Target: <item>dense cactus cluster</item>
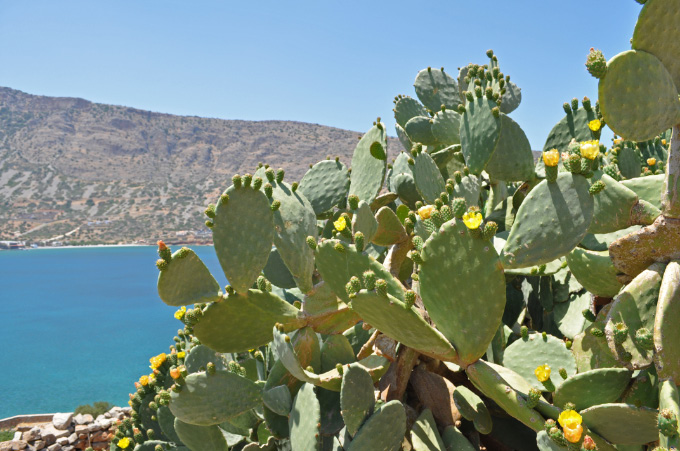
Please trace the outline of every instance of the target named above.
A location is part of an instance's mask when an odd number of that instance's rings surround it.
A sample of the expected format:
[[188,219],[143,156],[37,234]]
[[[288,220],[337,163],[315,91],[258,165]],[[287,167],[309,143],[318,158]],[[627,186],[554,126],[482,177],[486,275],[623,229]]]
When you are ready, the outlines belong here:
[[[334,450],[642,450],[678,448],[680,366],[680,218],[680,103],[675,85],[680,87],[679,0],[646,0],[629,50],[607,62],[601,52],[592,49],[585,65],[599,80],[599,102],[575,99],[564,104],[565,115],[549,133],[541,157],[536,164],[526,135],[509,115],[521,102],[521,90],[502,71],[492,50],[484,64],[470,64],[454,72],[429,67],[418,73],[415,83],[416,98],[400,95],[394,101],[397,134],[404,148],[389,164],[385,125],[378,119],[357,145],[349,168],[332,158],[313,165],[299,183],[286,183],[284,172],[262,165],[251,174],[237,175],[221,197],[206,209],[217,255],[229,285],[222,287],[192,250],[183,248],[173,253],[160,242],[158,293],[165,304],[181,308],[176,315],[185,325],[169,355],[152,360],[153,375],[143,377],[130,401],[136,414],[112,445],[112,451],[131,446],[160,450]],[[610,147],[600,142],[601,130],[608,125],[617,135]]]

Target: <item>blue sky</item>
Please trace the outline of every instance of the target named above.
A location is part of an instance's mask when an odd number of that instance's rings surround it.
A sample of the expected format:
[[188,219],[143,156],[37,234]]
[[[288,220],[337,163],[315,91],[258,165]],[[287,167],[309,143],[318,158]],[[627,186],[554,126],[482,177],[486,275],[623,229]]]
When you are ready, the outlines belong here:
[[81,97],[89,100],[182,115],[253,120],[279,119],[305,121],[365,132],[378,115],[393,129],[392,100],[396,94],[415,95],[412,84],[417,72],[426,66],[443,67],[449,72],[470,62],[485,63],[485,51],[491,47],[498,54],[502,71],[522,88],[523,104],[511,115],[525,129],[534,149],[541,149],[549,130],[563,116],[562,103],[586,95],[596,99],[597,83],[585,70],[584,62],[590,47],[602,48],[607,58],[630,48],[629,42],[640,6],[633,0],[585,0],[399,1],[365,2],[352,0],[260,1],[53,0],[0,0],[0,84],[34,94]]

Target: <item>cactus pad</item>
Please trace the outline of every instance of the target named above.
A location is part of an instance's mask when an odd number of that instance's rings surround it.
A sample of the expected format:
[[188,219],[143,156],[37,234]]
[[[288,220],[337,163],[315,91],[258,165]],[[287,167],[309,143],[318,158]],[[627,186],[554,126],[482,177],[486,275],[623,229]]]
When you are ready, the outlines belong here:
[[386,134],[384,129],[384,125],[374,126],[362,137],[354,151],[351,163],[352,172],[350,188],[348,194],[357,196],[369,204],[373,202],[381,190],[386,172],[387,163],[386,159],[379,159],[375,157],[371,151],[371,146],[381,146],[385,153],[387,148]]
[[219,285],[203,262],[192,250],[184,248],[175,252],[172,259],[164,270],[159,273],[158,282],[158,293],[162,301],[171,306],[182,306],[197,303],[203,303],[215,301],[218,297]]
[[377,212],[375,216],[378,223],[378,227],[375,234],[372,239],[373,243],[382,246],[389,246],[406,240],[408,236],[401,222],[394,211],[388,207],[382,207]]
[[352,437],[356,434],[366,418],[372,414],[375,403],[375,399],[373,381],[369,373],[360,366],[355,364],[346,366],[342,379],[342,384],[340,394],[341,412],[348,432]]
[[267,390],[263,391],[262,397],[265,406],[275,413],[282,416],[288,416],[292,407],[292,402],[293,402],[290,391],[286,385],[280,385]]
[[292,449],[308,450],[311,451],[321,449],[321,442],[319,433],[320,415],[320,406],[314,390],[314,386],[310,384],[304,384],[297,394],[292,407],[289,419],[289,428],[290,444]]
[[404,127],[406,133],[411,142],[418,143],[429,146],[430,145],[437,145],[438,142],[432,131],[432,119],[428,116],[418,116],[409,120]]
[[302,193],[309,201],[316,215],[326,212],[346,198],[350,184],[349,174],[345,165],[339,161],[331,160],[325,160],[315,164],[312,168],[310,168],[300,181],[298,191]]
[[530,143],[524,132],[518,124],[512,119],[504,114],[501,114],[501,134],[496,149],[486,167],[486,171],[492,179],[496,180],[511,181],[521,181],[531,179],[534,174],[534,159]]
[[590,292],[597,296],[606,297],[613,297],[618,293],[622,286],[616,276],[617,272],[609,256],[608,251],[592,251],[577,247],[568,254],[566,258],[570,270],[579,283]]
[[191,451],[228,451],[228,444],[222,431],[217,425],[203,426],[186,423],[176,418],[174,424],[174,429],[181,440]]
[[492,422],[491,417],[487,408],[483,401],[476,394],[466,387],[462,386],[457,386],[453,394],[453,399],[456,406],[463,417],[468,420],[473,421],[476,430],[483,434],[489,434],[492,429]]
[[417,190],[422,197],[428,204],[432,204],[439,197],[441,193],[445,191],[445,183],[436,164],[427,152],[422,152],[415,158],[415,164],[413,168],[413,174]]
[[[560,153],[568,150],[568,146],[573,138],[577,142],[592,140],[592,134],[588,126],[589,122],[597,118],[594,110],[589,111],[584,108],[580,108],[575,111],[571,111],[564,116],[553,128],[550,132],[543,148],[543,152],[553,149],[557,149]],[[544,161],[540,160],[538,162],[542,165]]]
[[360,451],[369,450],[396,451],[400,449],[406,430],[406,414],[403,405],[397,400],[384,403],[364,424],[346,448],[346,451]]
[[411,431],[411,441],[414,451],[445,451],[446,449],[442,439],[438,431],[436,422],[430,409],[424,409],[413,425]]
[[616,360],[610,349],[604,336],[597,337],[592,334],[593,328],[603,332],[606,322],[606,317],[612,305],[607,303],[598,314],[594,323],[590,326],[582,333],[574,337],[571,350],[575,358],[579,373],[599,368],[619,367],[623,366]]
[[584,422],[588,427],[608,441],[616,445],[641,445],[658,440],[658,431],[656,426],[657,416],[657,410],[645,408],[638,408],[629,404],[611,403],[591,407],[580,412]]
[[409,96],[401,96],[395,103],[394,114],[397,125],[403,128],[410,119],[419,116],[428,116],[428,113],[425,107],[417,100]]
[[576,405],[575,410],[582,410],[600,404],[616,402],[626,389],[631,378],[632,373],[629,370],[620,368],[601,368],[577,374],[565,380],[553,395],[553,404],[558,407],[563,408],[568,401]]
[[471,173],[479,175],[491,159],[501,135],[501,119],[493,114],[492,110],[497,107],[495,102],[484,97],[474,97],[472,101],[466,101],[466,110],[462,118],[460,132],[461,144],[466,163]]
[[296,283],[290,271],[286,266],[278,250],[274,247],[271,251],[268,259],[263,271],[264,276],[274,285],[280,288],[287,289],[296,288]]
[[438,111],[432,120],[431,130],[436,140],[440,143],[448,145],[456,144],[460,144],[460,126],[461,116],[458,112],[451,110],[446,110],[444,111]]
[[680,341],[680,329],[677,322],[680,317],[680,264],[675,261],[668,264],[664,273],[659,295],[654,326],[654,344],[656,349],[655,362],[659,377],[663,379],[670,378],[680,384],[680,361],[678,345]]
[[605,184],[605,189],[594,196],[594,209],[593,218],[588,230],[589,233],[599,234],[610,233],[631,226],[631,211],[638,201],[638,196],[633,191],[604,173],[599,173],[591,179],[594,182],[599,180]]
[[360,201],[358,207],[353,216],[352,221],[352,233],[355,234],[359,232],[363,233],[366,243],[371,242],[373,236],[377,230],[378,224],[369,205],[365,201]]
[[440,110],[443,104],[448,109],[455,110],[461,102],[456,80],[443,70],[431,68],[421,70],[417,75],[414,84],[418,98],[426,107],[434,112]]
[[194,345],[186,355],[184,364],[188,373],[195,373],[206,370],[208,362],[212,362],[215,366],[217,370],[222,370],[226,369],[221,355],[208,347],[203,345]]
[[660,209],[662,208],[661,199],[661,195],[664,185],[664,174],[659,175],[640,177],[622,181],[620,183],[635,192],[639,198],[648,202]]

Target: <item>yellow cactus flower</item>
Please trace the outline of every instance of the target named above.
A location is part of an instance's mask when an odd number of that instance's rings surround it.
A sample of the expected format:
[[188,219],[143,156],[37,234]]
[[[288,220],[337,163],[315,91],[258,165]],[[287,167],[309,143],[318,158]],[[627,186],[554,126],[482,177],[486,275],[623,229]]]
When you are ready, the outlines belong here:
[[154,371],[155,370],[161,366],[165,361],[167,357],[165,353],[162,353],[154,357],[150,358],[151,367]]
[[588,125],[590,130],[594,132],[596,132],[600,130],[602,126],[602,124],[600,120],[598,119],[593,119],[595,120],[590,121]]
[[347,226],[346,221],[344,216],[340,216],[336,221],[333,222],[335,230],[340,231],[344,230]]
[[666,146],[667,145],[667,141],[666,139],[662,139],[661,141],[662,145]]
[[177,357],[180,358],[185,358],[186,354],[185,351],[181,351],[177,353]]
[[583,427],[579,424],[572,428],[563,427],[564,437],[571,443],[578,443],[580,440],[583,433]]
[[185,316],[186,312],[186,306],[182,306],[181,308],[174,313],[174,317],[179,320],[180,320]]
[[418,214],[422,220],[424,220],[429,219],[432,213],[435,209],[435,205],[427,205],[418,209]]
[[140,377],[139,382],[142,386],[144,386],[148,385],[149,381],[149,377],[145,375],[144,375]]
[[129,438],[125,437],[123,437],[118,441],[117,446],[122,449],[126,449],[130,444],[130,442]]
[[170,375],[172,379],[178,379],[180,376],[180,372],[179,368],[172,368],[170,371]]
[[535,370],[535,374],[539,382],[545,382],[550,379],[551,372],[551,368],[546,364],[544,365],[538,366]]
[[577,412],[573,410],[565,410],[560,413],[558,419],[558,423],[564,428],[574,429],[577,425],[581,425],[582,421],[581,415]]
[[132,400],[128,400],[128,405],[132,407]]
[[482,214],[477,211],[469,211],[464,214],[462,219],[464,223],[469,229],[474,230],[479,228],[483,220]]
[[599,152],[599,140],[591,140],[589,141],[585,141],[580,143],[580,151],[582,156],[590,160],[594,160],[598,156]]
[[654,158],[648,158],[647,160],[647,164],[650,166],[652,166],[656,165],[656,159]]
[[551,149],[551,150],[544,152],[542,156],[545,166],[552,167],[557,166],[559,162],[560,155],[557,149]]

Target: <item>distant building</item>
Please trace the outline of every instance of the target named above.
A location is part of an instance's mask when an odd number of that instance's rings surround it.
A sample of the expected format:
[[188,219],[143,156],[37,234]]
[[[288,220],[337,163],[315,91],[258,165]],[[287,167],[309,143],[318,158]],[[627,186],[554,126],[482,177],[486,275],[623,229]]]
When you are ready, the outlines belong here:
[[0,241],[0,249],[8,250],[23,249],[26,247],[24,241]]

